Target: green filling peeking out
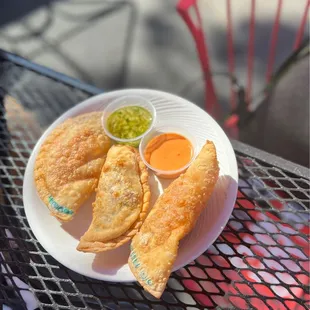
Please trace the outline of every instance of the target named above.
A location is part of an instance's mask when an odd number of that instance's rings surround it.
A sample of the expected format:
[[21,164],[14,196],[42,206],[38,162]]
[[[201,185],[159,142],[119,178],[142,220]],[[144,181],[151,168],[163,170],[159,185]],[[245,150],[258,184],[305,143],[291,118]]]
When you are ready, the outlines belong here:
[[73,211],[65,207],[61,206],[56,202],[52,196],[49,196],[48,200],[51,207],[52,207],[59,212],[62,213],[66,214],[71,215],[74,213]]

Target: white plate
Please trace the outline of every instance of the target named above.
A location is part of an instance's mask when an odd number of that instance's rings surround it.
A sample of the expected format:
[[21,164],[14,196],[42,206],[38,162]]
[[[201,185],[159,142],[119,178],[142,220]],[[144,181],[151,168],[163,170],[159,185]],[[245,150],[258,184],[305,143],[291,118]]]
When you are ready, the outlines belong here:
[[[112,100],[122,95],[138,95],[148,98],[154,105],[157,111],[157,123],[168,122],[172,125],[182,124],[196,137],[200,149],[208,138],[215,143],[220,167],[220,177],[207,207],[198,220],[192,232],[181,241],[179,252],[174,268],[176,270],[191,262],[204,252],[218,237],[226,224],[232,212],[236,198],[238,177],[236,160],[234,152],[228,139],[218,124],[204,111],[192,103],[177,96],[159,91],[140,89],[129,89],[101,94],[91,98],[77,105],[58,118],[45,132],[36,145],[28,162],[24,178],[23,193],[24,207],[29,224],[34,234],[46,251],[62,264],[76,272],[92,278],[109,281],[136,281],[127,264],[129,253],[129,243],[115,250],[98,254],[83,253],[76,250],[79,238],[87,229],[92,217],[91,204],[93,197],[85,204],[71,222],[63,224],[50,215],[48,209],[40,199],[35,188],[33,172],[35,160],[41,144],[50,132],[59,124],[68,118],[87,112],[101,110]],[[152,195],[151,206],[167,184],[160,181],[152,175],[150,178]]]

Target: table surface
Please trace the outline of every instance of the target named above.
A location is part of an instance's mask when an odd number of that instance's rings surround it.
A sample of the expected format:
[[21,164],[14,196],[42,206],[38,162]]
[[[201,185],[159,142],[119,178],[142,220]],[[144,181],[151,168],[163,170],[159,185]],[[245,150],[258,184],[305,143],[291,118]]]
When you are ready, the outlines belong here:
[[35,238],[29,227],[24,211],[22,197],[22,183],[27,161],[36,142],[46,127],[66,110],[101,90],[83,83],[0,50],[0,266],[0,302],[12,309],[141,309],[195,309],[210,308],[225,309],[229,308],[244,309],[305,309],[310,306],[309,283],[309,209],[310,185],[309,170],[238,142],[233,142],[239,169],[239,185],[238,196],[233,213],[228,224],[221,235],[207,251],[192,263],[172,274],[161,300],[157,300],[147,293],[136,283],[115,283],[99,281],[82,276],[62,266],[45,251]]

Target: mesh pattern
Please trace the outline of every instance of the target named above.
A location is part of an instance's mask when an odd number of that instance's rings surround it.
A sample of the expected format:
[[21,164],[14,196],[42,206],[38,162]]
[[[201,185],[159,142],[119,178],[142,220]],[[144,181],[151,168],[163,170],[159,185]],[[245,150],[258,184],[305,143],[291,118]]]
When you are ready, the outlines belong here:
[[306,309],[310,304],[308,288],[309,282],[309,183],[309,179],[305,179],[271,166],[256,159],[237,153],[240,178],[238,196],[234,211],[228,224],[221,235],[213,245],[194,262],[172,274],[161,300],[157,300],[147,293],[136,283],[121,284],[99,281],[87,278],[69,270],[58,263],[40,246],[29,228],[23,207],[22,196],[22,184],[26,163],[35,144],[45,128],[57,117],[67,109],[91,95],[8,62],[1,62],[0,67],[0,120],[0,262],[1,267],[0,280],[0,302],[14,309],[69,309],[199,309],[203,308],[272,309]]

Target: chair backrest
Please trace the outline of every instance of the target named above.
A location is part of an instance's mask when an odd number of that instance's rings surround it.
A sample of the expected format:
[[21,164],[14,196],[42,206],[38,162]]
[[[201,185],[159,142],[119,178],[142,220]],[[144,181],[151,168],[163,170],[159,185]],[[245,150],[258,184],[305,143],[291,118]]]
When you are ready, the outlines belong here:
[[280,79],[273,90],[271,95],[257,110],[254,117],[247,126],[240,130],[240,140],[267,151],[275,154],[304,166],[309,167],[309,143],[310,139],[309,134],[309,87],[310,83],[309,78],[309,64],[310,58],[309,55],[294,63],[289,69]]
[[[264,90],[272,80],[275,67],[282,61],[291,54],[291,52],[298,49],[303,40],[307,22],[310,0],[293,1],[287,0],[279,0],[267,1],[263,0],[233,1],[229,0],[223,1],[216,1],[180,0],[177,5],[177,10],[187,25],[194,39],[205,82],[205,110],[219,120],[226,119],[221,116],[221,110],[218,103],[223,91],[220,86],[215,88],[214,75],[219,69],[213,64],[214,54],[210,55],[215,40],[210,44],[210,36],[206,37],[203,20],[203,16],[210,19],[214,11],[206,11],[207,7],[201,8],[202,3],[216,3],[217,6],[222,5],[221,10],[226,16],[226,33],[222,34],[223,38],[216,38],[217,41],[225,41],[223,47],[227,49],[221,52],[226,56],[223,62],[227,65],[226,70],[231,79],[230,94],[227,100],[230,104],[230,110],[234,111],[238,104],[238,98],[235,89],[234,79],[240,81],[245,91],[245,100],[248,110],[256,109],[263,96],[257,96],[257,92],[253,92],[255,84],[254,78],[258,70],[263,84],[259,86],[259,93],[264,95]],[[248,23],[243,27],[242,39],[239,33],[233,25],[240,21],[233,19],[237,3],[250,6],[246,18]],[[296,8],[297,21],[288,28],[287,21],[283,26],[283,16],[287,11],[286,5],[290,5],[289,9]],[[237,125],[239,115],[235,114],[223,124],[229,126]],[[264,58],[260,59],[259,66],[255,62],[257,58],[257,47],[261,48]],[[282,39],[286,40],[293,39],[285,45],[287,50],[283,54],[283,47],[280,43]],[[235,42],[241,39],[245,42],[240,53],[240,46]],[[237,69],[240,65],[240,54],[244,67],[242,73]],[[265,6],[264,14],[257,14],[261,6]],[[269,5],[273,5],[272,13],[265,9]],[[266,21],[266,12],[270,15]]]

